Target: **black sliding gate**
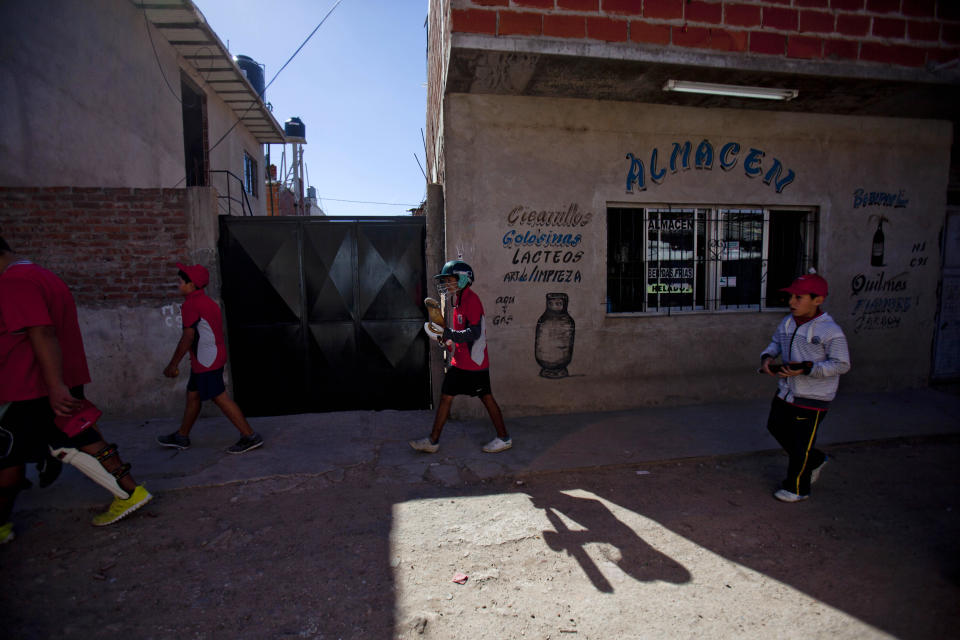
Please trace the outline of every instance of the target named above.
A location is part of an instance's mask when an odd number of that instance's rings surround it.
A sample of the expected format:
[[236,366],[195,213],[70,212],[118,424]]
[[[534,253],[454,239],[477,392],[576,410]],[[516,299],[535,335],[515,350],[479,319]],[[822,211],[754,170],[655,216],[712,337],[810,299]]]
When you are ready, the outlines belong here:
[[424,250],[425,218],[244,218],[221,216],[219,245],[224,305],[235,397],[246,414],[256,416],[358,409],[428,409],[430,394],[427,339],[423,332],[425,285]]

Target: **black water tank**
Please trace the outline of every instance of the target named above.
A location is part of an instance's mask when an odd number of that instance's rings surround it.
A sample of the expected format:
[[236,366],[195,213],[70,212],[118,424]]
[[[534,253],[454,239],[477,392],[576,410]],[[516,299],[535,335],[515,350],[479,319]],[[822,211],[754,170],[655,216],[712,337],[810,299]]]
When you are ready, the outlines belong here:
[[291,117],[285,121],[284,128],[285,136],[296,138],[306,138],[305,131],[305,125],[299,117]]
[[258,63],[248,56],[242,55],[237,55],[234,58],[238,66],[244,73],[247,79],[262,99],[265,99],[265,81],[263,69]]

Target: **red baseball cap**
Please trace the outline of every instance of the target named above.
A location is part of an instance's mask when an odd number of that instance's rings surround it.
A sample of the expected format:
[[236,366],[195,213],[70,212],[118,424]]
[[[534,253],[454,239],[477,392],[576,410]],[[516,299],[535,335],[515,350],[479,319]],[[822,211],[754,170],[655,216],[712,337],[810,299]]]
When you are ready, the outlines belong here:
[[210,279],[208,270],[203,265],[185,265],[181,263],[176,263],[177,268],[187,274],[193,284],[198,288],[203,288],[209,283]]
[[781,289],[782,291],[797,295],[810,294],[814,296],[822,296],[826,297],[828,293],[828,285],[826,280],[822,277],[816,274],[807,274],[797,277],[789,287]]

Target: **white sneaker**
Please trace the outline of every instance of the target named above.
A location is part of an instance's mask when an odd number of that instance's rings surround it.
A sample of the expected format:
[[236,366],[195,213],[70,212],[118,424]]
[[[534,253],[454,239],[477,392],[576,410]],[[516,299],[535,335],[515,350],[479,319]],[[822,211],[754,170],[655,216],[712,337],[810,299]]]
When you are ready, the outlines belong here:
[[505,440],[497,437],[482,447],[482,452],[492,453],[501,452],[511,448],[512,446],[512,437]]
[[783,489],[779,489],[772,495],[777,499],[784,502],[793,503],[803,501],[808,499],[809,495],[804,496],[793,493]]
[[820,476],[821,471],[826,465],[829,460],[829,457],[826,457],[822,463],[816,468],[812,471],[811,476],[810,483],[813,484],[817,482]]
[[423,438],[409,441],[408,444],[415,450],[427,453],[434,453],[438,451],[439,447],[439,443],[433,443],[428,436]]

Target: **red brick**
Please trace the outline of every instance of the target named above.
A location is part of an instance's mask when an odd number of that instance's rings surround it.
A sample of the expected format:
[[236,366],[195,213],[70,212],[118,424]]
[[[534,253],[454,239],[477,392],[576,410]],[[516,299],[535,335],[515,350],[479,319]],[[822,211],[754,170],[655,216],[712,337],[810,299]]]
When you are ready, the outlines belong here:
[[749,32],[745,31],[732,31],[720,29],[711,29],[709,48],[717,50],[739,52],[745,52],[747,49]]
[[509,0],[471,0],[473,4],[483,6],[503,6],[508,7],[510,3]]
[[942,29],[941,38],[944,43],[953,44],[960,44],[960,26],[956,25],[949,25],[943,24]]
[[795,0],[795,6],[801,7],[805,7],[826,8],[829,6],[829,0]]
[[823,41],[819,38],[804,36],[790,36],[787,45],[787,57],[791,58],[814,59],[822,58],[822,45]]
[[907,22],[907,33],[908,39],[918,41],[935,41],[939,40],[940,30],[940,26],[938,23],[929,21],[914,21],[912,20]]
[[557,0],[557,8],[562,9],[578,11],[588,11],[597,12],[599,9],[599,0]]
[[865,36],[869,30],[871,19],[866,16],[839,14],[837,17],[836,31],[841,34],[849,36]]
[[890,13],[899,12],[900,8],[901,0],[867,0],[866,9],[869,11],[877,13]]
[[587,17],[587,37],[593,39],[602,40],[610,42],[623,42],[627,40],[628,29],[627,28],[628,24],[626,20],[618,20],[600,17]]
[[630,21],[630,41],[638,43],[661,44],[663,45],[670,44],[671,38],[671,27],[667,25],[655,25],[636,20]]
[[718,2],[705,2],[697,0],[689,0],[684,6],[684,19],[688,21],[697,22],[705,22],[715,24],[721,24],[723,19],[723,5]]
[[739,4],[724,4],[725,16],[724,22],[726,25],[751,27],[760,25],[761,17],[761,10],[760,6]]
[[912,17],[927,17],[931,18],[935,17],[936,0],[906,0],[903,4],[901,11],[904,15]]
[[755,53],[777,55],[784,55],[786,50],[786,36],[780,34],[763,32],[750,32],[749,47],[750,52]]
[[763,10],[762,26],[784,30],[796,31],[798,27],[798,10],[769,7],[764,7]]
[[543,35],[546,36],[568,38],[584,38],[586,35],[586,19],[582,16],[549,14],[543,16]]
[[451,10],[451,31],[454,32],[496,34],[497,28],[497,15],[495,11],[467,9],[465,10]]
[[834,14],[828,12],[808,11],[801,11],[799,17],[799,32],[830,33],[834,32],[835,18]]
[[830,5],[831,9],[837,10],[858,11],[863,9],[865,0],[831,0]]
[[863,42],[860,48],[860,60],[865,61],[914,67],[922,66],[925,61],[925,50],[920,48],[901,45],[887,45],[871,42]]
[[947,0],[940,0],[937,9],[937,17],[944,20],[960,20],[960,4],[955,1]]
[[935,49],[928,49],[927,54],[928,62],[936,64],[948,63],[960,57],[960,49],[953,49],[937,48]]
[[702,27],[692,27],[684,25],[685,26],[672,26],[672,41],[674,45],[698,48],[709,48],[710,42],[710,29]]
[[681,19],[683,16],[683,4],[684,0],[644,0],[643,13],[645,18],[664,19]]
[[554,0],[513,0],[515,6],[521,7],[547,9],[554,9]]
[[542,23],[543,15],[539,13],[506,11],[499,11],[499,20],[498,35],[542,35]]
[[887,38],[896,38],[900,39],[904,38],[906,25],[906,21],[901,19],[882,18],[877,17],[873,19],[872,33],[876,36]]
[[601,11],[608,13],[615,14],[634,15],[638,16],[642,15],[642,0],[601,0]]

